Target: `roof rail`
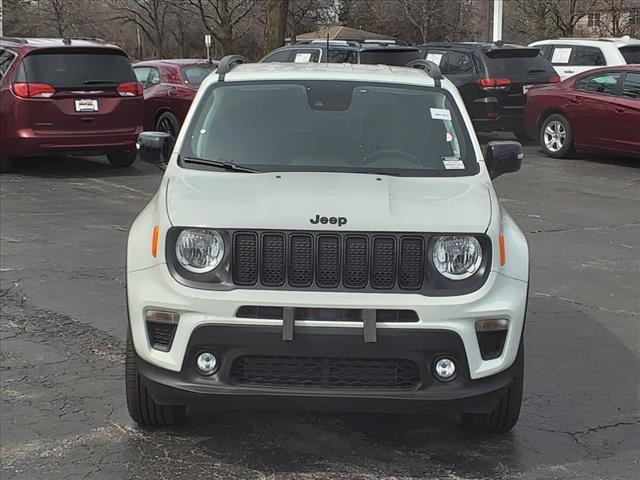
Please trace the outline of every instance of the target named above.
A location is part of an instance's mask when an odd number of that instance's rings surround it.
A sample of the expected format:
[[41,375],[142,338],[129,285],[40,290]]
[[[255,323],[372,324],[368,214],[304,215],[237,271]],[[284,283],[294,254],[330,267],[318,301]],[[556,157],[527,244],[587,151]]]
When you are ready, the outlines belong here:
[[249,61],[246,57],[239,55],[227,55],[220,60],[217,67],[217,72],[219,76],[219,82],[223,82],[225,75],[231,71],[235,67],[240,64],[249,63]]
[[98,37],[97,37],[77,36],[79,37],[65,37],[64,41],[65,40],[73,40],[90,41],[98,43],[105,43],[107,42],[103,39],[99,37]]
[[29,42],[26,38],[14,37],[10,37],[0,36],[0,41],[12,42],[14,43],[25,44]]
[[405,64],[405,67],[412,68],[416,68],[424,70],[434,81],[435,87],[441,87],[441,80],[444,78],[441,72],[440,67],[433,62],[427,60],[421,59],[417,59],[409,62]]

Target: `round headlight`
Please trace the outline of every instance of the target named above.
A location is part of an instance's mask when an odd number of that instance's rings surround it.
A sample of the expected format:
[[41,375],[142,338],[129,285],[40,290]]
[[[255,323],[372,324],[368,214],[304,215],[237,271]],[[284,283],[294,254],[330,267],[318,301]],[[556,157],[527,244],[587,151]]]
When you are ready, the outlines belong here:
[[469,236],[442,236],[435,243],[432,256],[434,265],[439,272],[446,278],[454,280],[460,280],[468,278],[475,274],[480,266],[482,259],[482,250],[480,244],[476,238]]
[[215,231],[200,229],[186,229],[181,232],[177,238],[175,250],[177,259],[181,266],[187,270],[194,273],[207,273],[212,271],[220,265],[224,255],[224,242],[221,235]]

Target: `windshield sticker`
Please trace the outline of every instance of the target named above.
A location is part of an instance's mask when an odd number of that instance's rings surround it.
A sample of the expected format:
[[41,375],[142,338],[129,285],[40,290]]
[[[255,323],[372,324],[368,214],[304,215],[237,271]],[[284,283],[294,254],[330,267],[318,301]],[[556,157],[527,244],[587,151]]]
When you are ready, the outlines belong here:
[[456,157],[444,157],[442,158],[445,169],[450,170],[448,169],[457,170],[464,170],[465,166],[463,161]]
[[446,135],[446,141],[448,142],[452,142],[454,138],[452,134],[449,132],[447,132]]
[[572,48],[555,48],[553,53],[552,60],[552,64],[568,64],[572,50]]
[[450,110],[447,109],[431,108],[430,109],[432,119],[441,120],[446,120],[450,121],[451,119],[451,115]]
[[443,55],[442,53],[428,53],[426,59],[428,61],[430,61],[436,64],[436,65],[440,65]]
[[311,57],[312,53],[297,53],[295,59],[294,58],[294,63],[306,63],[310,62]]

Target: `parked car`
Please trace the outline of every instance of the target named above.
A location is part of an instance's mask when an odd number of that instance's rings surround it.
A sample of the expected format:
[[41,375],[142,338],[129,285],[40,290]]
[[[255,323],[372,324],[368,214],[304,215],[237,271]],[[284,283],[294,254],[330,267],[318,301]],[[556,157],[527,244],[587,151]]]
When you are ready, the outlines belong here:
[[525,114],[528,134],[533,138],[538,138],[543,151],[549,156],[555,158],[565,157],[576,149],[583,150],[593,150],[631,156],[640,157],[640,66],[629,66],[609,67],[592,70],[573,76],[557,85],[530,89],[528,96]]
[[529,46],[540,48],[541,54],[551,62],[560,77],[564,80],[576,74],[592,69],[604,66],[614,66],[630,64],[640,64],[640,40],[626,36],[619,38],[582,39],[573,38],[550,40],[544,40],[533,43]]
[[[323,64],[237,65],[241,58],[223,57],[216,73],[205,79],[169,161],[156,195],[134,221],[128,238],[126,279],[129,323],[126,352],[126,395],[130,416],[140,425],[166,426],[179,419],[185,407],[200,403],[216,409],[272,408],[337,409],[357,411],[461,413],[465,426],[489,432],[506,432],[518,419],[522,397],[524,360],[523,339],[529,272],[527,240],[498,200],[490,178],[520,169],[523,148],[516,142],[489,142],[484,156],[455,86],[424,60],[422,70],[401,67]],[[166,132],[146,132],[139,137],[140,159],[162,164]]]
[[379,64],[403,66],[409,62],[421,58],[420,52],[417,48],[389,41],[367,41],[363,42],[340,40],[330,40],[327,44],[327,40],[318,39],[293,44],[278,48],[265,56],[260,62],[264,63],[271,62],[292,62],[299,63],[316,62],[364,64]]
[[477,131],[511,131],[521,140],[527,139],[524,123],[524,106],[528,89],[532,86],[559,82],[560,80],[549,61],[540,55],[538,49],[529,47],[498,42],[499,43],[430,43],[419,46],[425,58],[439,65],[443,73],[458,89],[464,100],[467,109]]
[[153,130],[166,132],[176,137],[198,89],[203,80],[217,67],[217,61],[208,62],[207,60],[191,59],[172,59],[170,60],[150,60],[137,63],[133,66],[137,79],[142,83],[144,90],[144,125],[146,130]]
[[74,38],[56,39],[14,38],[0,37],[0,155],[3,169],[8,169],[16,157],[56,153],[78,153],[86,155],[106,154],[112,166],[130,166],[136,158],[136,138],[142,130],[142,85],[137,81],[126,52],[99,39],[78,39]]

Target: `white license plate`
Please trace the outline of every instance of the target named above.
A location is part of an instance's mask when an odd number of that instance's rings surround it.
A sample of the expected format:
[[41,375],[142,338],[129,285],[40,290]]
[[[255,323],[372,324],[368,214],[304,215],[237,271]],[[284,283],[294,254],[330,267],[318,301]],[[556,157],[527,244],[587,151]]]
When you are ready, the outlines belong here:
[[75,108],[76,112],[95,112],[99,111],[98,100],[92,99],[82,99],[78,100],[75,100]]
[[525,94],[526,95],[532,85],[523,85],[523,94]]

